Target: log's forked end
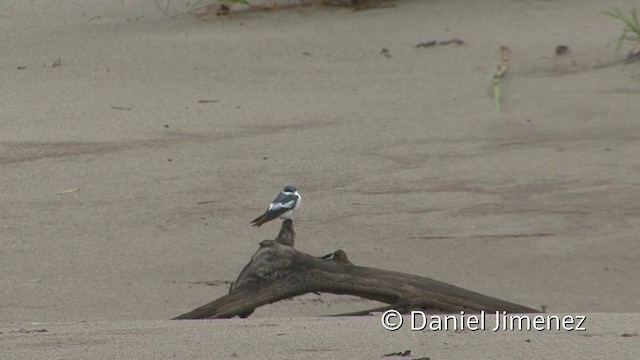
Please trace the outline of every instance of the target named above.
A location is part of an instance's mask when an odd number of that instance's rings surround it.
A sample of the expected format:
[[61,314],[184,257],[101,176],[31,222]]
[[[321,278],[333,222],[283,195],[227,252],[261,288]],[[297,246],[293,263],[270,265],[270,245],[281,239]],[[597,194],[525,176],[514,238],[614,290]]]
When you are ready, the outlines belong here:
[[347,263],[352,264],[351,262],[348,258],[346,252],[341,249],[337,249],[339,250],[334,251],[333,256],[333,260],[344,263]]
[[335,261],[341,263],[349,264],[353,265],[353,264],[348,258],[346,253],[342,249],[338,249],[332,253],[325,255],[321,257],[322,259]]
[[270,247],[274,245],[274,240],[264,240],[259,243],[260,248]]

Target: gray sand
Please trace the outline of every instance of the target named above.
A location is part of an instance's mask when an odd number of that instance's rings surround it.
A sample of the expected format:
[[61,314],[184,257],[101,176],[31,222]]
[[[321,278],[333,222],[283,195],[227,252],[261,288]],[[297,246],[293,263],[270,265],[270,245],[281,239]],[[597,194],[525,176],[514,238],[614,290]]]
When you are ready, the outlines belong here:
[[[62,2],[9,0],[0,5],[1,81],[0,182],[0,289],[0,358],[229,358],[234,352],[241,358],[376,358],[390,352],[412,349],[415,358],[513,358],[522,351],[532,358],[563,358],[576,352],[583,358],[638,358],[639,341],[619,335],[638,332],[640,279],[640,64],[621,64],[626,48],[617,55],[613,46],[623,26],[600,13],[611,5],[601,1],[397,1],[394,7],[355,12],[321,7],[243,14],[203,21],[188,16],[168,19],[151,0]],[[295,183],[305,199],[296,220],[297,248],[318,256],[343,248],[354,263],[431,277],[495,297],[556,313],[589,314],[589,332],[464,333],[386,332],[376,317],[352,319],[317,317],[376,305],[351,297],[310,295],[261,308],[250,319],[201,322],[179,322],[166,320],[222,296],[263,239],[277,235],[277,221],[256,229],[249,225],[284,184]],[[501,44],[511,48],[511,68],[502,83],[503,113],[494,112],[491,87]],[[465,43],[416,48],[417,43],[460,38]],[[558,58],[554,51],[558,44],[568,45],[571,52]],[[45,328],[47,333],[15,332],[20,329]]]

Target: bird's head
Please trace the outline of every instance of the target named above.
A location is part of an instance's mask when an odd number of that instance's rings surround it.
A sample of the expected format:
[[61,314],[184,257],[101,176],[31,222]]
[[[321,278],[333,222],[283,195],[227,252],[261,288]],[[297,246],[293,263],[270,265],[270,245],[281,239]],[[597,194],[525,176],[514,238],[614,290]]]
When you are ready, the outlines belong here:
[[294,193],[298,190],[297,189],[295,185],[288,185],[284,187],[283,192],[286,193]]

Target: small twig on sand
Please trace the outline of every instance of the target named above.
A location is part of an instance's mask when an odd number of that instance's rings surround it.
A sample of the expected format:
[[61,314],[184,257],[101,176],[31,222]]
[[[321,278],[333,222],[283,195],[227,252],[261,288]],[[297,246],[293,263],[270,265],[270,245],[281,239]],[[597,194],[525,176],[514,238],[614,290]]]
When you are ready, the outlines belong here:
[[385,354],[383,357],[390,357],[395,356],[406,357],[411,355],[411,350],[404,350],[406,351],[394,352]]
[[501,63],[498,67],[497,71],[494,75],[493,80],[493,90],[495,110],[499,115],[501,112],[501,103],[500,84],[500,80],[506,73],[508,69],[509,63],[509,48],[505,46],[500,46],[501,58]]
[[71,189],[67,190],[57,193],[57,195],[62,195],[66,194],[80,191],[80,189],[78,188],[73,188],[75,189]]

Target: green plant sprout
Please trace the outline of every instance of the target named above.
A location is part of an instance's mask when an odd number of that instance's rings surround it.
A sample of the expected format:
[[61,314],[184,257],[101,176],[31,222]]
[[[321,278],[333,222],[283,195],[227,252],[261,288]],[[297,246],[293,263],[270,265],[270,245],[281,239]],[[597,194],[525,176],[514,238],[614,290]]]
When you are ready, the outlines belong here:
[[493,77],[493,86],[494,106],[495,110],[499,115],[501,112],[501,99],[500,84],[500,80],[506,73],[508,69],[509,65],[509,48],[505,46],[500,46],[501,58],[501,62],[498,66],[497,70]]
[[609,16],[622,22],[625,26],[621,35],[618,39],[616,46],[616,50],[619,51],[623,43],[628,42],[632,44],[632,48],[629,52],[627,58],[628,62],[634,61],[640,59],[640,21],[639,23],[636,7],[630,10],[628,15],[616,8],[615,7],[612,11],[604,11],[603,14]]

